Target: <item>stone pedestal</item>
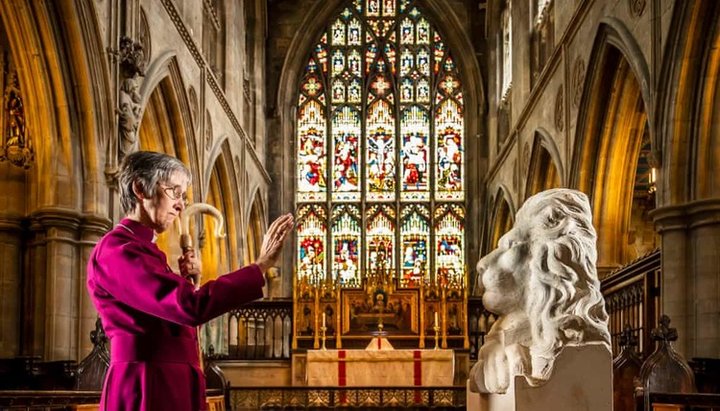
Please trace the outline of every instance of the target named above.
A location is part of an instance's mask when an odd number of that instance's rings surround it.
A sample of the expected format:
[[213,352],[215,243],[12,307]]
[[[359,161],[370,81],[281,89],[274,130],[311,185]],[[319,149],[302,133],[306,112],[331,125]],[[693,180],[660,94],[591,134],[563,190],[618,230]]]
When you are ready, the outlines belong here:
[[476,411],[612,411],[613,398],[612,385],[612,355],[605,346],[597,344],[582,346],[566,346],[555,361],[553,373],[547,383],[537,387],[531,387],[523,376],[516,376],[511,379],[510,386],[505,394],[480,394],[467,391],[467,410]]

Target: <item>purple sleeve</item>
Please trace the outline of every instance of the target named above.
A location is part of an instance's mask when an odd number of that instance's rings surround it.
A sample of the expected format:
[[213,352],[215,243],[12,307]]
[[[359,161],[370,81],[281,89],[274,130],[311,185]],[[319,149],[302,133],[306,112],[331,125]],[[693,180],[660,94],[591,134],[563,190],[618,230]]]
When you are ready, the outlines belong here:
[[128,242],[114,247],[107,243],[97,254],[93,262],[94,280],[96,285],[101,287],[115,299],[135,309],[178,324],[196,326],[255,299],[261,298],[264,279],[261,271],[257,265],[253,264],[222,276],[215,280],[209,281],[197,290],[186,280],[171,271],[161,258],[136,242]]

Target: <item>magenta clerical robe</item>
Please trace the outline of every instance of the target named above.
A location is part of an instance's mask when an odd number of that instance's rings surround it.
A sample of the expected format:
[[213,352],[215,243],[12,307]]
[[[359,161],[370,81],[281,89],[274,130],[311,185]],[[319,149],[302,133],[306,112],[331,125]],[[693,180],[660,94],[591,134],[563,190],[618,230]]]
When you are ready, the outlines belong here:
[[169,267],[164,253],[152,242],[153,231],[140,223],[125,219],[99,241],[88,262],[87,282],[88,290],[101,318],[111,346],[111,363],[106,376],[101,399],[101,410],[192,411],[205,410],[205,379],[199,365],[196,326],[252,300],[262,297],[263,275],[257,265],[251,265],[208,282],[197,290]]

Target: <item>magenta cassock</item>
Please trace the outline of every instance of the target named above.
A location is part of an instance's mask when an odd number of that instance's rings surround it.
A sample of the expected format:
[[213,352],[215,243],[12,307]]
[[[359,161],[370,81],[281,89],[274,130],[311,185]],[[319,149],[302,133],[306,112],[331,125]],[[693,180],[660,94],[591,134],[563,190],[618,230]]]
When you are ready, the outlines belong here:
[[126,218],[98,242],[88,262],[87,287],[101,318],[111,346],[111,363],[104,382],[100,410],[192,411],[205,410],[205,378],[200,368],[196,326],[252,300],[262,297],[263,274],[257,265],[251,265],[209,281],[196,291],[193,285],[172,271],[163,252],[153,242],[153,230],[139,223]]

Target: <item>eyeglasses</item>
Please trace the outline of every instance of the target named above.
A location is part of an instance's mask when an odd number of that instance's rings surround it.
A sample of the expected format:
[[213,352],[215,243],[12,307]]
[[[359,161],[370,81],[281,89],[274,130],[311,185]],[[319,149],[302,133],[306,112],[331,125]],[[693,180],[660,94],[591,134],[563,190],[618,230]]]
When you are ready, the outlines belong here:
[[168,197],[174,201],[182,200],[183,206],[187,207],[189,203],[188,200],[187,192],[182,192],[180,186],[170,187],[165,187],[159,184],[162,190]]

